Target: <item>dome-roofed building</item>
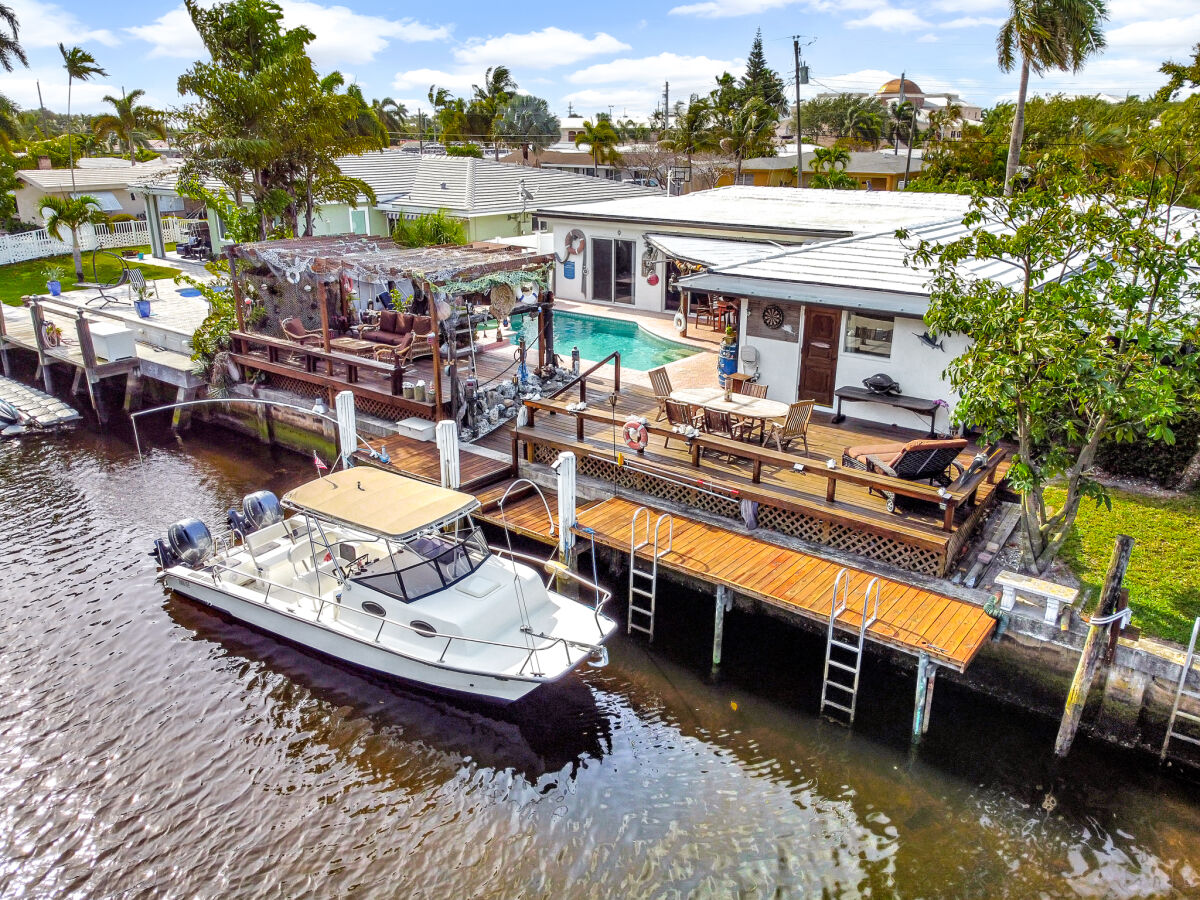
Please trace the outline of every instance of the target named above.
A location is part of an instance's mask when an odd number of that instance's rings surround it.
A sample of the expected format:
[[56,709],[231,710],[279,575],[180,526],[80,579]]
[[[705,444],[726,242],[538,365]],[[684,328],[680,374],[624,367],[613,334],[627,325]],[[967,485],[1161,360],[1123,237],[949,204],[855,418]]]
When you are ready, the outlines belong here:
[[885,102],[898,101],[902,93],[906,101],[915,103],[919,108],[922,101],[926,95],[916,83],[909,79],[901,79],[897,78],[889,81],[878,89],[876,96]]

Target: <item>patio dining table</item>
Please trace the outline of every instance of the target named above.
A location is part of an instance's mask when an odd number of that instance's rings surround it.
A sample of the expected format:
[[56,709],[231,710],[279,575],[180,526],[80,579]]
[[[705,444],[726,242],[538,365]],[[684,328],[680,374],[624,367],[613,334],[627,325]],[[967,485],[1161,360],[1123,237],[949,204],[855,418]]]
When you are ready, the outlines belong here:
[[730,400],[726,401],[724,389],[719,387],[708,388],[688,388],[671,391],[670,399],[691,405],[729,413],[742,419],[752,420],[759,423],[760,435],[764,430],[760,425],[766,420],[786,417],[789,409],[787,404],[763,398],[757,398],[733,392]]

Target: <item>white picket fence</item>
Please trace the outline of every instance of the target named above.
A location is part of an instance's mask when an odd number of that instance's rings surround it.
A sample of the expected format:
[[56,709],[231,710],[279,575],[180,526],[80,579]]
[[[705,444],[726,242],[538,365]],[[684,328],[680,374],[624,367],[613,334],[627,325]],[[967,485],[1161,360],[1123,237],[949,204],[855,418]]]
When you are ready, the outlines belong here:
[[[44,228],[13,235],[0,235],[0,265],[71,253],[70,234],[64,230],[65,242],[54,238]],[[150,245],[149,225],[143,219],[103,225],[84,225],[80,230],[80,247],[86,253],[98,248],[103,249]],[[164,242],[169,243],[189,239],[191,224],[204,224],[206,220],[188,220],[166,217],[161,220]]]

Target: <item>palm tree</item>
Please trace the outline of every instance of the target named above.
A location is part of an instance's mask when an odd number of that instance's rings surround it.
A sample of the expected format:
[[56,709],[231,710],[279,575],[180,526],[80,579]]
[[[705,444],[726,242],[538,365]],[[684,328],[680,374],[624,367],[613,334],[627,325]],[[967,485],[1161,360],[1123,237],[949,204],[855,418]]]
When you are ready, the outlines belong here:
[[594,161],[596,176],[600,175],[599,168],[601,164],[616,164],[621,160],[616,148],[619,143],[619,136],[609,121],[599,120],[595,125],[590,121],[584,121],[583,129],[577,136],[575,140],[575,146],[587,145]]
[[674,125],[660,142],[660,146],[672,151],[685,154],[690,168],[693,154],[712,148],[715,144],[712,130],[713,108],[707,99],[693,95],[686,108],[681,109],[677,112]]
[[470,109],[479,119],[482,125],[480,136],[492,139],[494,146],[494,158],[499,160],[499,143],[496,139],[495,124],[505,107],[515,94],[518,86],[507,67],[499,65],[487,69],[483,86],[473,85],[473,98]]
[[520,145],[523,163],[528,165],[531,148],[536,154],[555,142],[560,134],[560,121],[550,110],[546,100],[530,95],[517,95],[510,100],[496,121],[495,135],[511,144]]
[[69,50],[60,42],[58,46],[64,62],[64,67],[68,72],[68,105],[67,109],[68,127],[68,142],[72,189],[72,193],[76,192],[74,165],[72,128],[70,122],[72,85],[74,80],[89,81],[95,75],[106,76],[106,71],[97,65],[94,56],[76,45]]
[[18,40],[19,32],[19,24],[14,11],[4,4],[0,4],[0,21],[12,35],[0,31],[0,64],[6,71],[11,72],[14,67],[14,59],[20,62],[23,66],[28,67],[28,61],[25,53]]
[[107,218],[100,208],[99,200],[89,195],[69,198],[55,195],[47,195],[41,199],[39,209],[43,213],[49,210],[45,225],[46,231],[56,239],[62,240],[61,230],[64,226],[70,231],[72,242],[72,252],[77,282],[83,279],[82,259],[78,233],[83,224],[98,224],[106,222]]
[[22,131],[18,108],[6,97],[0,94],[0,148],[9,149],[11,142],[20,138]]
[[1030,69],[1040,75],[1049,68],[1078,72],[1088,57],[1106,45],[1102,24],[1108,18],[1105,0],[1010,0],[1010,14],[997,36],[998,63],[1001,71],[1010,72],[1020,60],[1021,73],[1005,173],[1004,195],[1012,196],[1013,180],[1019,162],[1024,133],[1024,116]]
[[150,133],[165,141],[166,133],[161,113],[149,107],[137,105],[137,101],[146,93],[143,89],[136,89],[119,98],[106,94],[102,100],[111,105],[115,112],[98,116],[93,122],[93,133],[99,138],[113,137],[129,154],[132,166],[136,164],[136,149],[148,147]]
[[392,137],[404,131],[408,121],[408,112],[406,106],[390,97],[386,97],[381,100],[373,100],[371,106],[376,116],[389,134],[389,144]]
[[766,147],[770,146],[778,116],[774,109],[758,98],[754,98],[732,114],[725,129],[725,133],[720,142],[720,147],[724,152],[733,156],[736,162],[735,184],[739,182],[744,160],[763,153]]

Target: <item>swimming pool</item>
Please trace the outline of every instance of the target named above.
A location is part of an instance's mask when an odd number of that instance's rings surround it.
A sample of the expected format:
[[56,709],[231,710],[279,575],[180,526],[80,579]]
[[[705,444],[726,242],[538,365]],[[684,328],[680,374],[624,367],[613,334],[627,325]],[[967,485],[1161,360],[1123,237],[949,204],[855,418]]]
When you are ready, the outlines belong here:
[[[622,366],[643,371],[694,355],[698,351],[691,347],[657,337],[632,322],[618,319],[555,311],[553,315],[554,327],[554,348],[564,365],[569,365],[572,347],[578,347],[582,359],[596,361],[602,359],[615,350],[620,350]],[[537,329],[523,316],[513,316],[512,329],[521,329],[526,336],[527,344],[532,348]],[[515,330],[511,339],[514,344],[518,342],[519,335]]]

